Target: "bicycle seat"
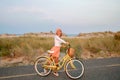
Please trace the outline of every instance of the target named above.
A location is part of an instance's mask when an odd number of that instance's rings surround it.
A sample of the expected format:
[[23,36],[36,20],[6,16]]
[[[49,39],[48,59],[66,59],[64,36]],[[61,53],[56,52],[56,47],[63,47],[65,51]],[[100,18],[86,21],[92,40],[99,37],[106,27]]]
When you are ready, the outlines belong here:
[[54,53],[54,51],[50,50],[46,51],[49,53]]

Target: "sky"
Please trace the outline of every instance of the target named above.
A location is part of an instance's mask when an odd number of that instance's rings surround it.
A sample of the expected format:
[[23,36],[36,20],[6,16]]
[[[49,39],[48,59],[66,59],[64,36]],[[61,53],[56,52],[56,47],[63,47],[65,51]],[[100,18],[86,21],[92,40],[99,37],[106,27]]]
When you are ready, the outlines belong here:
[[96,32],[113,31],[113,32],[120,31],[120,0],[0,0],[0,34],[8,33],[11,34],[22,34],[32,32],[48,32],[52,31],[55,32],[56,28],[61,28],[64,33],[69,34],[75,34],[92,32]]

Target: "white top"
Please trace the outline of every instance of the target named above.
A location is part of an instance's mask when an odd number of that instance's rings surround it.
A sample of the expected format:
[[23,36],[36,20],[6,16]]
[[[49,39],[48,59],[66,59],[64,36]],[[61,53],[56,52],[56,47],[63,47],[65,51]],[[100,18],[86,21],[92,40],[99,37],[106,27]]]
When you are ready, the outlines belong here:
[[55,44],[53,45],[60,47],[61,47],[61,43],[66,43],[64,40],[59,37],[60,36],[55,35],[54,38],[54,40]]

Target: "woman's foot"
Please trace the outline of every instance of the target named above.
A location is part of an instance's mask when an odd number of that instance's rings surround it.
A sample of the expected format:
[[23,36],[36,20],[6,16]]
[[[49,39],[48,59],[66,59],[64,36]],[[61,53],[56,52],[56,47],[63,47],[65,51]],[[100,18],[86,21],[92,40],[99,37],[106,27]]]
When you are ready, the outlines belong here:
[[59,76],[58,72],[54,72],[52,73],[56,76]]

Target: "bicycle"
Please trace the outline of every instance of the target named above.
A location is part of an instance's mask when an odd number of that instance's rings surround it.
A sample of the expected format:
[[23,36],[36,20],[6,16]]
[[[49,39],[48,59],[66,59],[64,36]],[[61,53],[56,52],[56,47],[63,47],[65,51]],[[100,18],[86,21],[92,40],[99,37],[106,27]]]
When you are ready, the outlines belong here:
[[38,58],[37,59],[35,62],[34,66],[35,70],[36,71],[38,75],[42,76],[46,76],[50,74],[50,72],[56,70],[60,70],[64,65],[64,70],[69,78],[76,79],[81,78],[84,72],[84,66],[81,60],[79,60],[75,58],[71,58],[68,53],[69,49],[70,49],[70,45],[69,44],[66,50],[66,54],[59,62],[57,66],[56,64],[52,57],[45,56],[41,56]]

